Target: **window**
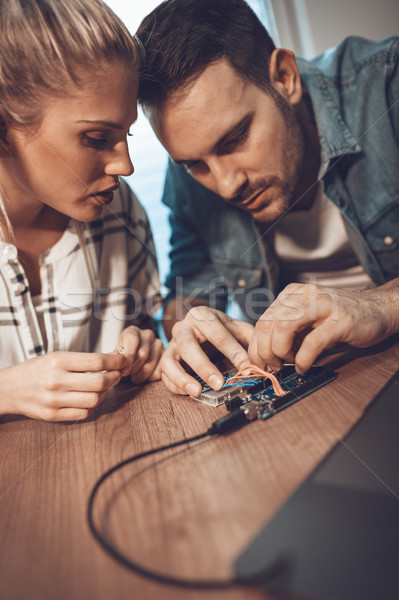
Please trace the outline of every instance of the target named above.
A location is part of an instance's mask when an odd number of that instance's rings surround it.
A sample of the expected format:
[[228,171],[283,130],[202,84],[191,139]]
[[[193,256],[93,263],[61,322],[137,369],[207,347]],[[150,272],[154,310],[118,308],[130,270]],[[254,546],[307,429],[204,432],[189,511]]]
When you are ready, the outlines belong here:
[[[167,157],[166,153],[158,141],[143,114],[139,112],[138,120],[132,129],[133,137],[129,139],[130,152],[135,169],[135,173],[126,179],[129,183],[148,213],[154,237],[158,258],[161,280],[163,282],[168,271],[169,226],[167,218],[167,209],[162,205],[161,200]],[[144,0],[140,2],[126,2],[126,0],[105,0],[110,7],[114,10],[127,26],[131,33],[135,32],[143,18],[159,4],[161,0]],[[276,31],[269,0],[246,0],[275,39]]]

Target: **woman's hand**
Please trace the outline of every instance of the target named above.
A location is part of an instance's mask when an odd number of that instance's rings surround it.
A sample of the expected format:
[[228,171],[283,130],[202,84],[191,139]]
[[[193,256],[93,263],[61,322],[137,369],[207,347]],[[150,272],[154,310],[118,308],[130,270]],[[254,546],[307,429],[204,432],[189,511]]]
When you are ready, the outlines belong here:
[[90,413],[104,398],[110,388],[119,383],[122,369],[126,366],[125,356],[97,353],[55,352],[50,354],[32,359],[20,364],[0,370],[0,414],[22,414],[32,418],[50,421],[76,421],[86,419]]
[[161,339],[157,339],[153,331],[149,329],[143,330],[135,326],[131,326],[123,330],[121,334],[116,348],[113,354],[120,354],[122,351],[127,363],[122,370],[122,376],[130,376],[133,383],[139,384],[145,381],[154,381],[160,379],[161,373],[159,362],[164,350]]

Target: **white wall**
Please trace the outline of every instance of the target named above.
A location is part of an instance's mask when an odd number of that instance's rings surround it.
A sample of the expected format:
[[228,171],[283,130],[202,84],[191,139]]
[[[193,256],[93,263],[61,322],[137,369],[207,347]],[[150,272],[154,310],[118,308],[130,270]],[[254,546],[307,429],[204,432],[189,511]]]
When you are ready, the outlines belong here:
[[279,33],[279,42],[281,46],[290,48],[300,55],[309,58],[336,44],[346,36],[354,34],[377,40],[390,35],[399,35],[399,0],[271,0]]

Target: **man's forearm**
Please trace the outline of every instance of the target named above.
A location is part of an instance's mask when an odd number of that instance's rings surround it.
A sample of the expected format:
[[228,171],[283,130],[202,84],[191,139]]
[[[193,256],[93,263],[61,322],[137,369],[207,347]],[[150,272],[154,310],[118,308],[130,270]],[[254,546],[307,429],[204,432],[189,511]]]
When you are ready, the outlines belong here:
[[387,334],[390,335],[399,333],[399,278],[394,279],[373,289],[374,294],[378,303],[385,313],[387,324]]
[[172,335],[172,328],[176,322],[182,320],[193,306],[198,306],[209,305],[204,299],[181,296],[170,300],[164,309],[162,321],[165,334],[168,340],[170,340]]

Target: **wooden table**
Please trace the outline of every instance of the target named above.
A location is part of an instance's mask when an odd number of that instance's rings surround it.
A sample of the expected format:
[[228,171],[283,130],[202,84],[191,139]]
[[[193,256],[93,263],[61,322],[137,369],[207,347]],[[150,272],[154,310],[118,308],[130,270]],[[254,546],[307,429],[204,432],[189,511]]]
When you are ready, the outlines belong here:
[[[228,578],[235,558],[262,524],[269,519],[327,452],[360,417],[365,407],[399,365],[399,342],[395,342],[352,359],[346,357],[336,363],[338,376],[335,381],[265,422],[257,421],[230,435],[150,457],[114,476],[99,497],[96,511],[107,534],[129,556],[146,566],[178,576],[201,578]],[[134,388],[124,384],[114,390],[89,421],[73,424],[53,424],[21,418],[3,418],[0,427],[0,449],[2,460],[0,488],[0,599],[5,600],[176,600],[187,599],[246,600],[272,598],[260,590],[239,588],[225,591],[202,591],[172,588],[150,581],[130,572],[118,564],[94,541],[86,522],[86,506],[90,491],[97,478],[113,464],[136,453],[200,433],[226,412],[224,407],[211,408],[189,398],[171,395],[160,382]]]

